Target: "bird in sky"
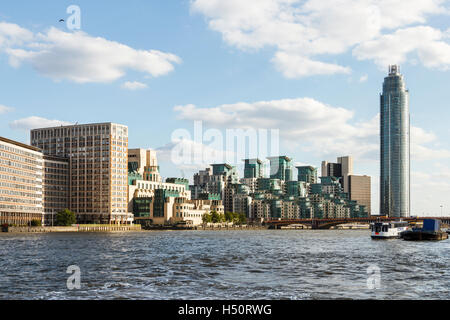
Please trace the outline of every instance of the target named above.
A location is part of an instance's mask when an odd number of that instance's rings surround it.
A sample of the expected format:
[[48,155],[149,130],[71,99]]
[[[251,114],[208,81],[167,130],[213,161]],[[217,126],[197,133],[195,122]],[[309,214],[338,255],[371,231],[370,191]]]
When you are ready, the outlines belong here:
[[64,19],[60,19],[59,22],[64,22],[65,20]]

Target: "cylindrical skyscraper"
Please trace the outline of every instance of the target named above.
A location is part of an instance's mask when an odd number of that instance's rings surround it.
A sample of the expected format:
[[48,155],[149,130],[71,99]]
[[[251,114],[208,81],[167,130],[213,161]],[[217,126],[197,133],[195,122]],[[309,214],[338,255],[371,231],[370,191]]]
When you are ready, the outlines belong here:
[[380,177],[380,214],[392,217],[410,217],[410,124],[409,101],[409,92],[406,88],[405,83],[398,66],[394,65],[389,67],[389,74],[384,80],[380,104],[380,138],[381,142],[380,165],[381,172]]

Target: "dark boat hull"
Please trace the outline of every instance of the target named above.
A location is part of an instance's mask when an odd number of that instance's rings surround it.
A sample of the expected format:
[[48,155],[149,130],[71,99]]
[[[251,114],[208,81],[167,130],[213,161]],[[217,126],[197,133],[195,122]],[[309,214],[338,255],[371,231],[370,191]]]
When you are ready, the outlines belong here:
[[443,240],[448,239],[448,234],[445,232],[440,231],[438,232],[433,232],[413,231],[409,231],[402,234],[402,238],[407,241],[417,241],[438,240]]

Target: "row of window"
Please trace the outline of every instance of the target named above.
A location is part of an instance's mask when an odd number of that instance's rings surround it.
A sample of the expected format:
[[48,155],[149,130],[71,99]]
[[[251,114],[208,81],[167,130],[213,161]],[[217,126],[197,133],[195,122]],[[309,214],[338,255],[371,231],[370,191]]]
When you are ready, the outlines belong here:
[[17,196],[31,198],[41,198],[42,196],[42,194],[30,193],[18,191],[8,190],[4,189],[0,189],[0,194],[3,194],[13,196]]
[[1,166],[0,167],[0,171],[5,172],[22,176],[30,177],[34,178],[38,178],[42,176],[36,173],[32,173],[23,171],[16,170],[14,169]]
[[42,159],[42,155],[38,154],[40,155],[30,152],[22,150],[24,149],[13,147],[11,147],[0,143],[0,150],[2,150],[6,151],[10,153],[13,153],[31,158],[38,159],[36,160]]
[[15,198],[5,197],[0,197],[0,202],[18,203],[27,204],[37,205],[41,205],[43,201],[39,200],[19,199]]
[[38,188],[34,186],[29,186],[20,184],[8,183],[4,182],[0,182],[0,187],[5,187],[15,189],[19,189],[31,191],[42,191],[42,188]]
[[37,160],[36,161],[34,157],[33,160],[27,157],[20,156],[10,153],[4,152],[0,152],[0,157],[2,157],[13,161],[26,163],[31,164],[36,166],[38,165],[42,165],[42,161]]
[[8,160],[6,160],[0,159],[0,166],[1,164],[6,165],[11,167],[20,168],[26,170],[32,171],[36,171],[39,169],[35,166],[32,166],[26,165]]
[[0,180],[7,180],[11,181],[24,183],[31,184],[36,184],[36,180],[32,180],[19,177],[10,175],[1,175],[0,173]]

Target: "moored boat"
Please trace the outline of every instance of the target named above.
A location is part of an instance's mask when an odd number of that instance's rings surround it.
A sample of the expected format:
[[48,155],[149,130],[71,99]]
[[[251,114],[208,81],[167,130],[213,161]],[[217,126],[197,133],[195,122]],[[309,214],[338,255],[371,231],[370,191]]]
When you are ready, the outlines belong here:
[[395,221],[391,222],[379,222],[371,223],[371,239],[397,239],[401,237],[402,233],[408,230],[408,222],[402,221]]
[[444,240],[448,239],[448,233],[441,230],[441,221],[437,219],[424,219],[423,228],[414,228],[402,234],[402,238],[407,241],[415,241],[436,240]]

